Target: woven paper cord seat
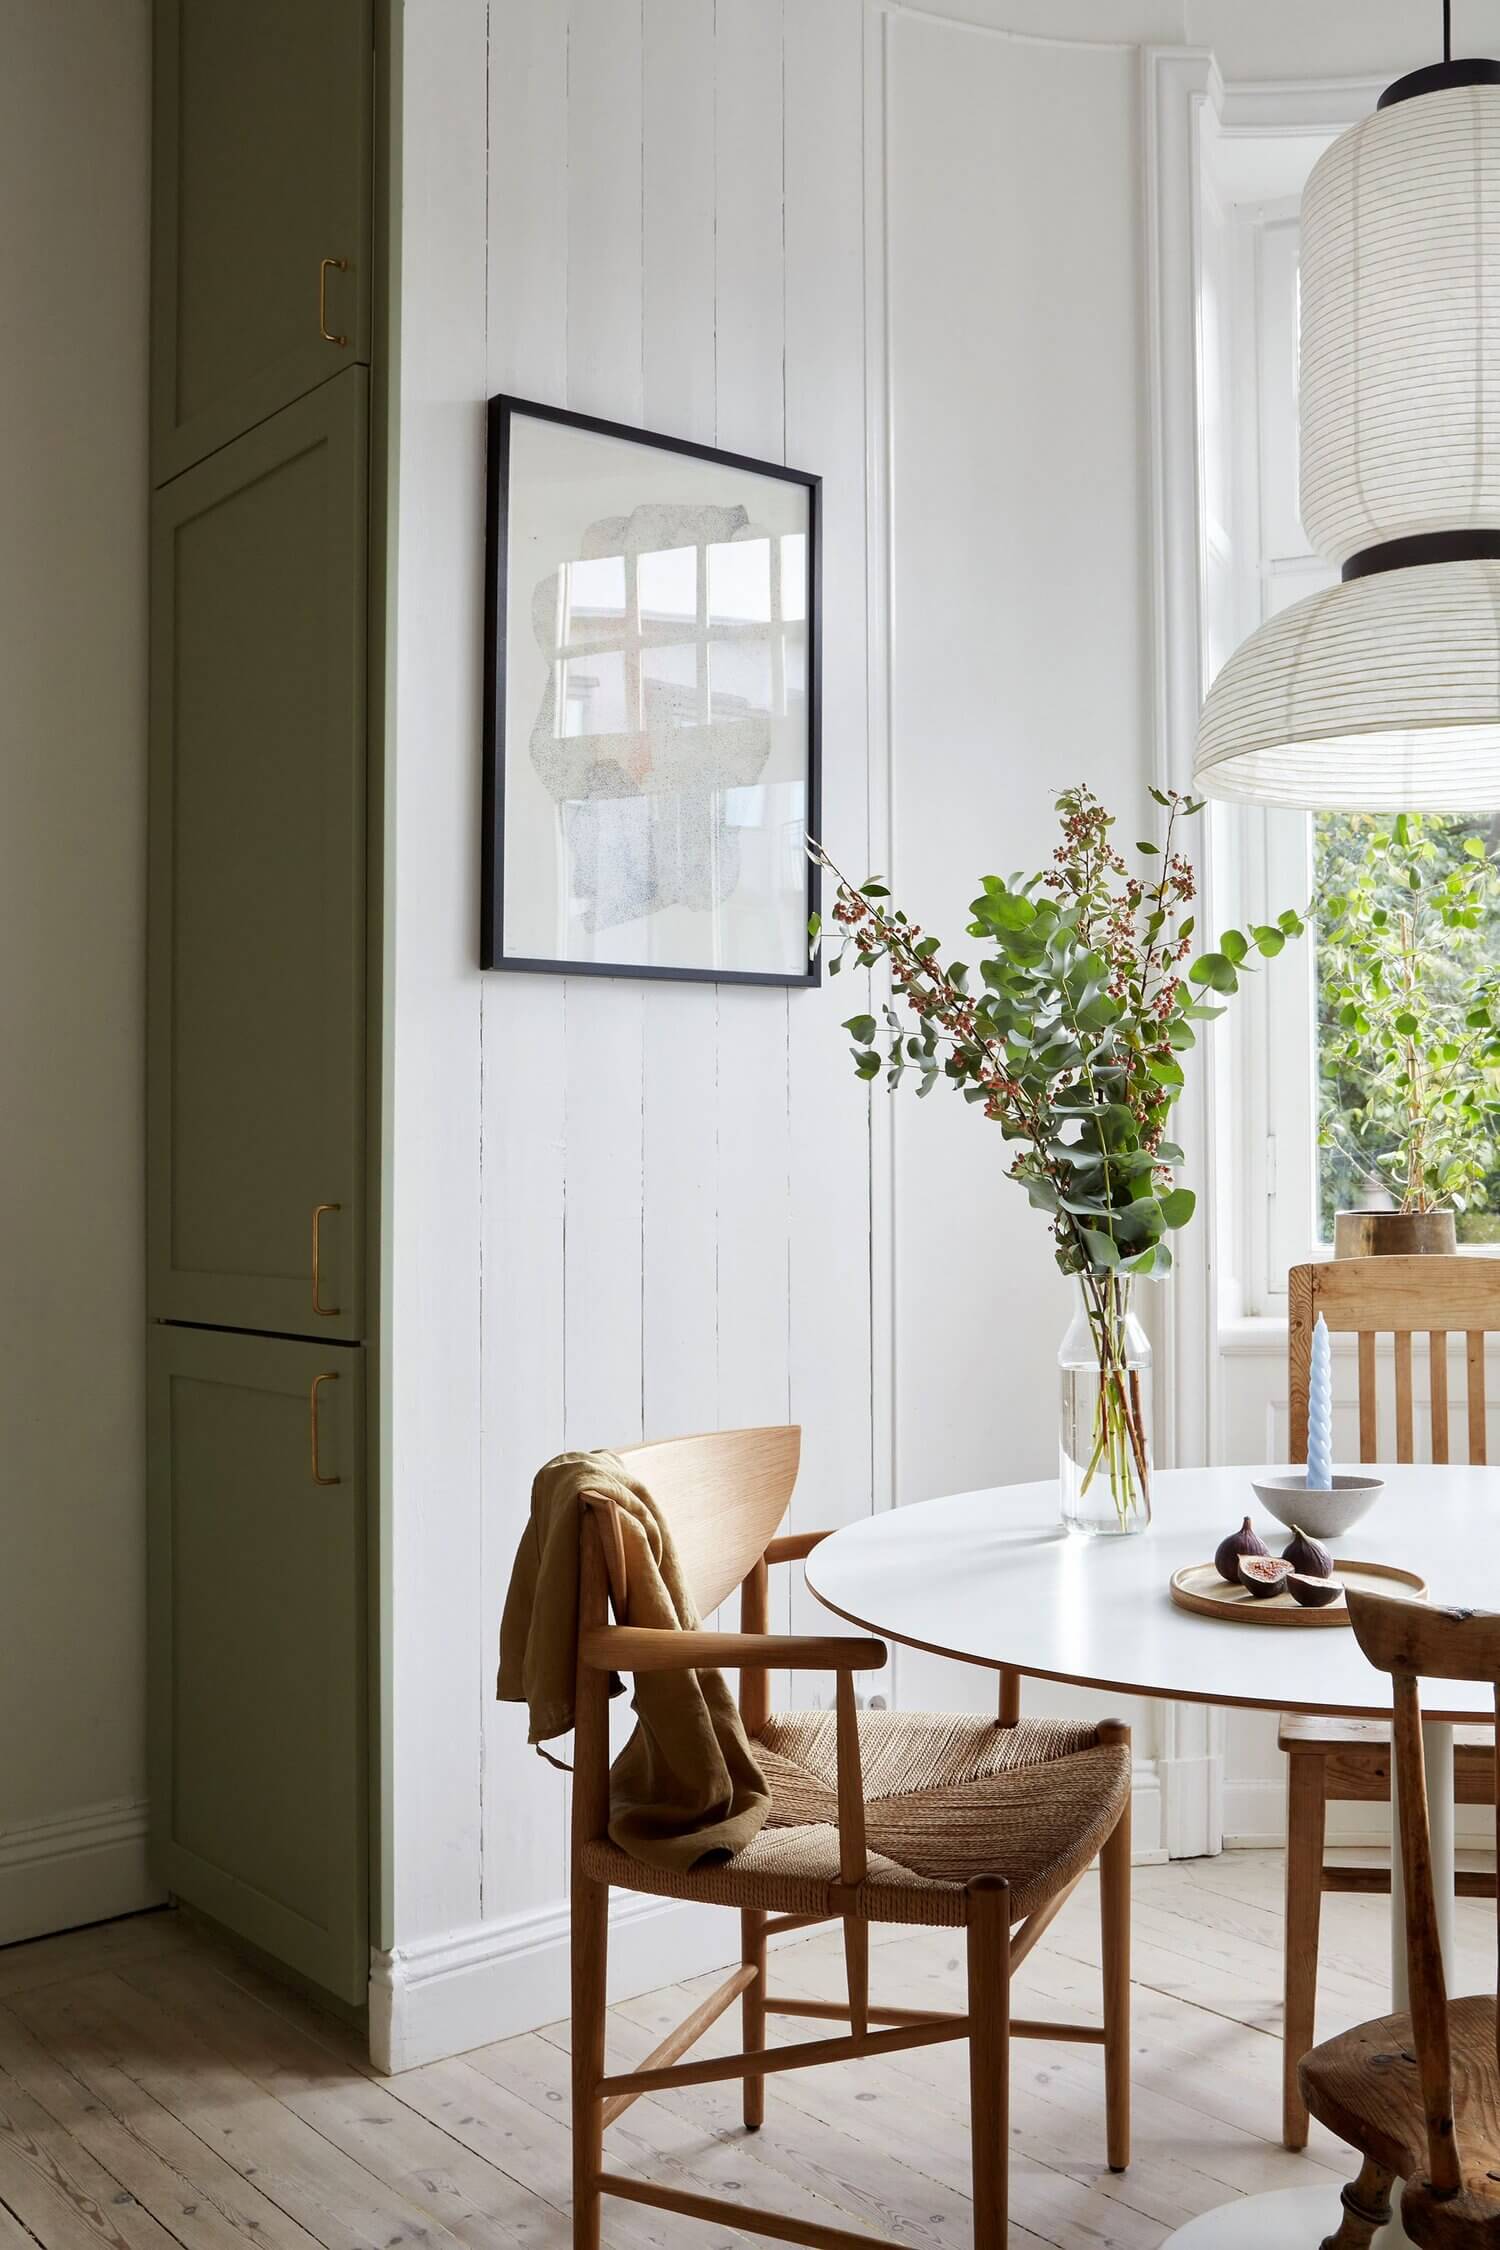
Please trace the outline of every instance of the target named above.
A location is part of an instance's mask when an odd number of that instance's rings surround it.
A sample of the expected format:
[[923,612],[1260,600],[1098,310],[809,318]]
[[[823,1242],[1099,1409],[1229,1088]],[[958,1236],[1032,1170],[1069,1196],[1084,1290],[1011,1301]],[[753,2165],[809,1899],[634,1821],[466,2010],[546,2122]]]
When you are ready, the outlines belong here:
[[[1089,1863],[1114,1826],[1130,1790],[1129,1744],[1100,1744],[1093,1727],[1034,1719],[1006,1728],[987,1718],[865,1712],[858,1727],[866,1793],[867,1873],[854,1910],[865,1918],[958,1927],[967,1921],[966,1883],[978,1874],[1001,1873],[1010,1882],[1012,1919],[1023,1920]],[[584,1849],[588,1874],[622,1887],[743,1908],[822,1915],[832,1912],[828,1889],[839,1880],[836,1725],[833,1713],[816,1711],[772,1716],[755,1746],[774,1798],[768,1825],[737,1858],[676,1873],[649,1868],[609,1843],[595,1842]]]

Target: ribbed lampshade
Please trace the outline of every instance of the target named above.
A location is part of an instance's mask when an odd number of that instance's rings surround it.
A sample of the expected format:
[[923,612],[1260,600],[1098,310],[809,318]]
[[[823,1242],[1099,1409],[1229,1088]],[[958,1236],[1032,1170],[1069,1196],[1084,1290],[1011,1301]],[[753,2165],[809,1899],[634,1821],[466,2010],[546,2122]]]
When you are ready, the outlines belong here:
[[[1197,780],[1215,796],[1286,805],[1463,810],[1500,806],[1500,559],[1450,560],[1456,543],[1500,549],[1500,83],[1458,83],[1416,92],[1418,82],[1493,66],[1459,64],[1395,87],[1377,112],[1340,138],[1316,165],[1303,196],[1299,391],[1301,511],[1308,538],[1347,577],[1263,624],[1223,667],[1204,702],[1195,767]],[[1392,544],[1425,540],[1425,551]]]
[[1242,801],[1334,809],[1465,811],[1500,804],[1500,562],[1470,561],[1383,572],[1321,590],[1268,620],[1224,665],[1203,708],[1195,777],[1214,796]]

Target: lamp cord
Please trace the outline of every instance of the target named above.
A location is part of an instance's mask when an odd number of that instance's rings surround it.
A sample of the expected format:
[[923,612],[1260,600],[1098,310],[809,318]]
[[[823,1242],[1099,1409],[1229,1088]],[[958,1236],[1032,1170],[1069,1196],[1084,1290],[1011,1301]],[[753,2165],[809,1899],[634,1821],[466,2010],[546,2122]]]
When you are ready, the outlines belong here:
[[1451,31],[1451,0],[1443,0],[1443,58],[1445,63],[1452,60]]

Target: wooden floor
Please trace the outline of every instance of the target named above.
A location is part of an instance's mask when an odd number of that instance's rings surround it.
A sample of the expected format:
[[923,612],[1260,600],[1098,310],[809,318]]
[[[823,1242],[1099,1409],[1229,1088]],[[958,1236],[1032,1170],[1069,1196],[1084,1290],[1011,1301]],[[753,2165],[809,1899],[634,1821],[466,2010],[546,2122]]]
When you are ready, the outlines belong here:
[[[401,2244],[561,2250],[570,2240],[567,2027],[511,2040],[388,2080],[373,2075],[356,2037],[166,1912],[0,1951],[0,2250],[394,2250]],[[1013,2088],[1012,2244],[1072,2250],[1152,2250],[1175,2225],[1240,2193],[1349,2173],[1348,2153],[1319,2129],[1305,2159],[1278,2148],[1280,1857],[1248,1853],[1136,1871],[1135,2164],[1118,2179],[1103,2168],[1099,2051],[1031,2043],[1018,2047]],[[952,2045],[770,2079],[765,2131],[749,2138],[738,2129],[738,2087],[720,2084],[639,2101],[610,2133],[611,2162],[943,2250],[969,2243],[964,2049]],[[1379,2012],[1385,2003],[1386,1903],[1353,1895],[1327,1899],[1321,2033]],[[1017,1976],[1019,2012],[1093,2015],[1097,2000],[1097,1901],[1089,1878]],[[962,2006],[961,1947],[949,1933],[876,1931],[874,1995],[892,2004]],[[620,2203],[605,2203],[605,2246],[642,2250],[750,2239]],[[772,1955],[772,1991],[836,1994],[842,1977],[837,1937],[821,1933]],[[613,2010],[611,2057],[639,2060],[699,1988],[674,1988]],[[1494,1909],[1460,1904],[1461,1989],[1493,1984]],[[723,2049],[738,2044],[731,2017],[708,2036]],[[783,2020],[788,2037],[814,2029]]]

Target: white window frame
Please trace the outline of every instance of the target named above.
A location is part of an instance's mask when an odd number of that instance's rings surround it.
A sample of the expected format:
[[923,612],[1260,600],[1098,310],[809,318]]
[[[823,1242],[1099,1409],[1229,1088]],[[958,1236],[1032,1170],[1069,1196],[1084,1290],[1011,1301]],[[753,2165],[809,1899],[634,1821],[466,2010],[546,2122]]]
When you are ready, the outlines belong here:
[[[1276,611],[1335,579],[1337,573],[1309,546],[1296,513],[1296,246],[1301,186],[1325,140],[1304,128],[1206,136],[1200,250],[1200,456],[1221,432],[1229,455],[1216,472],[1207,458],[1200,481],[1205,684],[1232,649]],[[1310,935],[1244,982],[1221,1038],[1215,1066],[1216,1115],[1235,1160],[1221,1167],[1217,1309],[1220,1323],[1286,1318],[1288,1267],[1327,1251],[1318,1234],[1314,944]],[[1312,819],[1296,812],[1216,804],[1207,831],[1216,926],[1271,921],[1284,906],[1305,907],[1312,880]]]
[[[1233,343],[1226,378],[1234,440],[1233,484],[1236,636],[1244,638],[1275,612],[1334,580],[1337,573],[1310,548],[1296,512],[1296,357],[1298,194],[1233,203],[1229,225]],[[1311,935],[1248,982],[1229,1048],[1230,1102],[1240,1122],[1239,1209],[1224,1215],[1236,1242],[1240,1313],[1285,1316],[1288,1267],[1318,1254],[1315,1024],[1315,950]],[[1312,818],[1307,813],[1225,806],[1213,826],[1212,846],[1227,865],[1222,883],[1245,922],[1271,921],[1284,906],[1305,906],[1312,879]]]

